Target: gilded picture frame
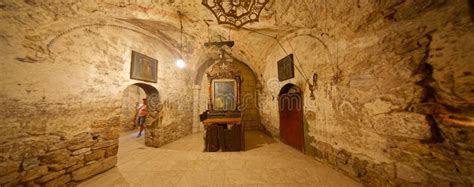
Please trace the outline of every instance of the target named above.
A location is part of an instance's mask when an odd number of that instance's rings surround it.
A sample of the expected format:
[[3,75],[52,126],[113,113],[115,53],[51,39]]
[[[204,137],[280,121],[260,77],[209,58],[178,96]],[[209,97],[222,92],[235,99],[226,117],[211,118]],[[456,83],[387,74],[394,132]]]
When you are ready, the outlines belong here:
[[155,59],[135,51],[132,51],[131,63],[130,78],[130,79],[141,80],[141,81],[157,83],[157,82],[158,60]]
[[216,80],[212,80],[212,88],[211,92],[212,96],[212,103],[213,109],[211,110],[218,111],[233,111],[237,109],[237,83],[235,79],[214,79]]

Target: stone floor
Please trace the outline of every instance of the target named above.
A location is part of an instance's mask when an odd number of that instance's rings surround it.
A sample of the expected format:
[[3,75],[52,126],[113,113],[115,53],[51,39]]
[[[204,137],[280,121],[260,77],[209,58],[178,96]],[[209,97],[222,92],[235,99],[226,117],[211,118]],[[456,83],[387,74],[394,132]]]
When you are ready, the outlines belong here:
[[252,131],[246,133],[246,152],[216,152],[212,153],[202,152],[203,148],[202,134],[194,134],[159,148],[150,148],[144,146],[143,138],[136,138],[136,132],[123,134],[120,139],[119,145],[118,162],[116,167],[84,182],[78,186],[203,186],[342,186],[346,187],[362,185],[286,145],[276,141],[260,132]]

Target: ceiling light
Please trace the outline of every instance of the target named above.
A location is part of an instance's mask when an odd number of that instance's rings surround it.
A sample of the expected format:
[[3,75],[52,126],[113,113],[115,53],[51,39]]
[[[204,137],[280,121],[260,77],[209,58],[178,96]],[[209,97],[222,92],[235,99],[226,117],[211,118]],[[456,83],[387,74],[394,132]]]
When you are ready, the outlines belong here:
[[177,67],[182,69],[186,67],[186,63],[183,61],[185,60],[179,59],[176,61],[176,65]]
[[[182,18],[182,14],[179,10],[178,13],[180,20],[180,41],[179,50],[180,56],[182,55],[183,41],[183,29]],[[176,66],[181,69],[185,68],[186,66],[186,64],[182,58],[178,58],[180,59],[176,60]]]

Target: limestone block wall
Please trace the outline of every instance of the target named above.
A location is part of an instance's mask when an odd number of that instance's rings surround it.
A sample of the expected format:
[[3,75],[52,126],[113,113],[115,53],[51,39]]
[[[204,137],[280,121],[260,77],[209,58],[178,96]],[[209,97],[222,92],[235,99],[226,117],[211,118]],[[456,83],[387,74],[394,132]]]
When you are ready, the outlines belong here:
[[174,63],[176,55],[158,39],[135,27],[116,19],[98,16],[88,17],[59,17],[49,9],[31,5],[19,6],[16,1],[1,5],[0,32],[0,52],[2,59],[0,66],[0,105],[0,186],[33,185],[57,186],[77,183],[113,167],[117,161],[118,137],[121,129],[120,122],[121,107],[124,91],[128,86],[141,81],[129,80],[131,51],[134,50],[158,59],[158,83],[147,83],[160,91],[160,96],[163,106],[155,121],[151,121],[146,133],[148,145],[156,146],[185,135],[191,132],[191,94],[186,70],[176,69]]
[[[257,81],[255,75],[251,69],[246,65],[241,62],[234,61],[234,67],[241,72],[242,77],[243,81],[241,89],[242,99],[242,105],[241,109],[243,117],[243,121],[242,122],[246,130],[258,130],[262,129],[257,103]],[[199,94],[199,114],[209,109],[208,108],[209,95],[208,86],[208,82],[207,77],[204,76],[201,82]],[[202,131],[202,125],[200,122],[200,128]],[[209,70],[212,69],[212,66],[207,69]]]
[[[463,1],[424,1],[416,3],[407,1],[395,6],[379,7],[381,12],[391,11],[392,15],[377,20],[374,12],[368,23],[357,28],[364,31],[350,33],[340,30],[332,30],[332,36],[313,30],[298,30],[284,38],[279,38],[284,50],[277,45],[269,54],[265,63],[260,66],[264,81],[262,93],[259,97],[262,107],[260,114],[265,129],[275,136],[279,137],[278,104],[278,91],[287,83],[292,83],[302,88],[304,97],[305,152],[313,157],[370,186],[422,185],[433,186],[448,186],[453,185],[470,186],[474,184],[473,144],[474,132],[472,109],[474,103],[472,88],[474,64],[472,50],[474,42],[474,29],[467,2]],[[319,77],[315,100],[310,100],[308,85],[301,74],[295,70],[296,78],[283,82],[277,81],[276,61],[286,56],[285,51],[296,55],[295,63],[298,68],[311,78],[313,73],[317,73]],[[361,4],[361,9],[344,9],[335,9],[334,13],[346,16],[366,11]],[[354,22],[352,17],[347,24],[354,26],[360,22]]]

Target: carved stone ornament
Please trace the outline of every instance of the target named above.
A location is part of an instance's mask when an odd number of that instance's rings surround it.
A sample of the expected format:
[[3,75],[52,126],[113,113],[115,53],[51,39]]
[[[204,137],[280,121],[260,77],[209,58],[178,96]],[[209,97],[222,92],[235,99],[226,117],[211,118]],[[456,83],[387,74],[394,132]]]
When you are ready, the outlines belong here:
[[260,13],[265,6],[270,0],[202,0],[202,4],[212,11],[217,20],[219,24],[229,24],[239,28],[244,25],[250,22],[258,21]]
[[150,111],[154,112],[155,111],[160,111],[161,107],[160,102],[159,95],[158,93],[154,93],[147,96],[147,98],[148,106],[150,110]]
[[236,79],[237,81],[241,81],[241,72],[237,70],[236,69],[233,64],[234,63],[225,62],[222,62],[215,64],[212,68],[207,74],[209,81],[211,81],[214,79]]

